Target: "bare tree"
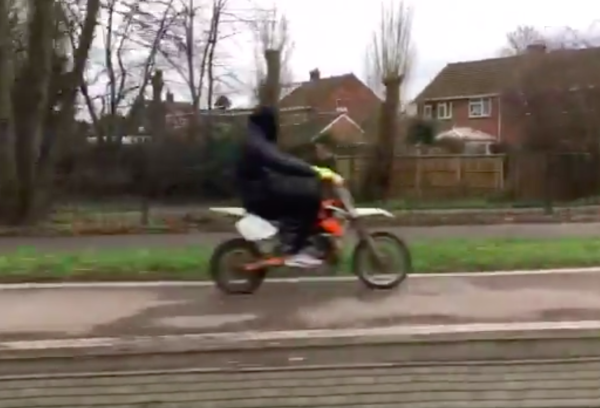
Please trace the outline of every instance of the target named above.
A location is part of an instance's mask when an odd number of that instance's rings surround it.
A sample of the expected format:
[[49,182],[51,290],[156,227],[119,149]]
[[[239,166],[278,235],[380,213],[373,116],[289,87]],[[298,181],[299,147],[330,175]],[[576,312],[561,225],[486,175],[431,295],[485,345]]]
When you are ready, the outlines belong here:
[[[195,139],[201,132],[201,125],[199,111],[204,104],[210,112],[216,104],[215,90],[218,85],[228,86],[227,81],[229,74],[228,67],[225,61],[226,54],[221,44],[238,34],[237,26],[238,16],[229,8],[229,0],[180,0],[178,7],[180,14],[177,22],[169,32],[165,46],[161,50],[161,55],[167,62],[170,69],[175,71],[186,87],[191,104],[191,110],[187,113],[184,121],[189,139]],[[208,115],[206,125],[212,127],[212,115]],[[205,134],[211,134],[213,130],[207,129]]]
[[179,8],[180,14],[178,21],[172,28],[168,35],[166,46],[162,48],[161,53],[183,81],[188,91],[194,109],[198,111],[204,95],[204,89],[208,90],[208,108],[212,108],[212,97],[217,78],[215,70],[217,63],[217,49],[220,42],[236,34],[229,23],[235,18],[228,10],[228,0],[210,0],[210,2],[198,0],[180,0]]
[[[3,57],[0,66],[0,116],[3,121],[2,152],[8,164],[3,165],[3,176],[12,176],[12,163],[14,163],[14,177],[9,182],[8,195],[4,196],[6,185],[0,186],[5,200],[11,204],[2,208],[2,220],[20,223],[32,221],[47,201],[54,172],[54,161],[60,139],[69,135],[73,121],[76,94],[83,77],[83,73],[92,41],[100,4],[99,0],[64,1],[24,2],[3,2],[0,6],[0,28],[4,42],[1,47]],[[64,45],[65,30],[72,28],[66,10],[76,7],[83,11],[84,17],[81,22],[75,47],[67,54]],[[6,27],[12,20],[14,27]],[[3,184],[9,177],[0,180]]]
[[385,98],[379,112],[379,120],[377,138],[374,155],[369,160],[367,173],[364,180],[363,192],[366,198],[373,199],[383,198],[389,189],[393,168],[394,148],[398,130],[398,118],[401,102],[401,87],[408,79],[414,62],[415,52],[412,40],[412,24],[413,14],[411,8],[402,1],[396,4],[392,2],[386,6],[382,6],[381,15],[378,28],[373,32],[370,46],[367,53],[367,58],[372,62],[370,72],[383,83],[385,90]]
[[215,105],[215,89],[217,85],[216,62],[217,64],[217,47],[221,40],[225,39],[227,36],[236,35],[235,31],[226,35],[223,34],[223,29],[222,25],[225,14],[225,8],[227,4],[227,0],[213,0],[212,11],[210,21],[210,27],[208,33],[206,65],[206,69],[208,77],[208,82],[207,105],[209,110],[213,109]]
[[375,92],[375,94],[382,98],[385,96],[385,87],[378,72],[376,72],[375,67],[371,58],[372,51],[368,47],[364,60],[363,77],[365,84]]
[[596,111],[600,106],[595,99],[598,94],[596,89],[600,84],[600,37],[591,32],[580,32],[566,27],[546,37],[544,44],[549,44],[550,48],[534,54],[529,58],[521,59],[513,78],[504,93],[504,100],[509,108],[505,114],[510,114],[512,119],[527,128],[526,135],[530,146],[558,149],[560,144],[568,140],[572,143],[576,136],[580,148],[589,141],[595,140],[595,134],[600,127],[600,121]]
[[[143,3],[126,0],[105,0],[102,15],[105,23],[100,26],[103,44],[102,57],[92,63],[88,73],[88,80],[82,83],[80,88],[93,123],[97,139],[101,142],[108,141],[115,143],[121,143],[123,136],[137,129],[139,116],[144,107],[143,102],[162,42],[177,15],[173,7],[173,0],[153,0]],[[90,91],[91,87],[101,89],[95,95]],[[90,73],[94,78],[89,78]]]
[[578,49],[598,46],[598,37],[593,27],[587,32],[582,32],[569,27],[559,27],[551,29],[542,30],[533,26],[526,26],[520,26],[506,35],[506,45],[500,50],[499,54],[504,57],[515,56],[526,54],[528,50],[532,46],[541,46],[547,51],[554,51],[564,49]]
[[282,85],[292,84],[293,78],[290,64],[294,46],[290,33],[289,22],[288,18],[275,7],[265,10],[258,10],[256,19],[251,22],[252,29],[255,39],[255,80],[253,85],[254,95],[259,103],[271,106],[278,106]]
[[524,54],[527,50],[529,46],[536,44],[541,44],[546,45],[547,40],[543,34],[536,28],[532,26],[522,25],[524,26],[518,26],[514,31],[510,32],[506,35],[506,46],[500,50],[500,56],[511,56]]
[[[518,133],[519,150],[528,152],[527,161],[532,162],[537,159],[545,171],[543,188],[549,210],[554,192],[560,191],[560,196],[565,199],[578,198],[587,188],[587,194],[597,194],[597,170],[586,170],[574,177],[575,170],[591,160],[600,160],[600,144],[597,136],[600,131],[600,50],[600,39],[592,32],[577,32],[571,29],[561,29],[550,36],[550,50],[533,53],[518,59],[512,80],[508,82],[502,96],[503,117]],[[590,175],[596,179],[590,181]],[[537,181],[531,184],[541,184]]]

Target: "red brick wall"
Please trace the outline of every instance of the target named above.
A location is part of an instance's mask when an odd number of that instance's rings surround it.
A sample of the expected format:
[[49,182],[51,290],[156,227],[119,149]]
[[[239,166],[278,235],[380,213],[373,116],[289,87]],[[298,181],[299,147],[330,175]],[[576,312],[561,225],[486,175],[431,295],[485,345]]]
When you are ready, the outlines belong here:
[[[452,118],[445,120],[439,120],[435,118],[435,110],[434,117],[441,125],[441,130],[448,129],[454,127],[468,127],[496,136],[497,139],[509,142],[518,139],[518,127],[509,122],[502,114],[502,107],[498,98],[492,98],[492,112],[491,117],[483,118],[469,118],[468,111],[469,99],[460,99],[448,101],[452,103]],[[419,111],[419,115],[423,115],[423,102],[418,107]],[[435,108],[438,101],[428,103]]]
[[328,131],[335,140],[342,143],[355,143],[366,142],[365,134],[358,129],[355,125],[345,118],[343,117],[335,123]]
[[364,84],[356,78],[348,78],[341,87],[337,89],[326,99],[318,104],[316,108],[321,111],[335,111],[337,107],[337,100],[340,100],[341,104],[347,108],[349,116],[355,121],[360,124],[373,115],[377,108],[380,101],[376,95]]

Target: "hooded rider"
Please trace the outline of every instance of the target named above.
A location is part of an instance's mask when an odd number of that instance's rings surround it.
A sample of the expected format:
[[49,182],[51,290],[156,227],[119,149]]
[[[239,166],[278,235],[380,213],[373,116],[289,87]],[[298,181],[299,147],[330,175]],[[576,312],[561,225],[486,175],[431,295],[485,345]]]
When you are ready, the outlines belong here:
[[313,166],[293,156],[279,150],[277,146],[278,118],[275,109],[263,106],[256,109],[249,117],[247,136],[242,145],[241,156],[237,166],[237,179],[243,205],[247,211],[268,220],[274,220],[280,223],[280,233],[287,266],[307,267],[318,266],[322,261],[310,253],[308,242],[311,233],[317,222],[321,201],[321,179],[329,179],[336,183],[341,183],[341,177],[332,171]]

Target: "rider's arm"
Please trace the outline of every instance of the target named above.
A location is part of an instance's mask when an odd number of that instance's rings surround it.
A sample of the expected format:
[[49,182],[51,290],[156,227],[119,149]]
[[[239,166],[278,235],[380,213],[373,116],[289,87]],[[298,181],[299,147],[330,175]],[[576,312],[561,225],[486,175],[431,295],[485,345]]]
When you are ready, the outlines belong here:
[[252,138],[250,143],[252,144],[253,149],[260,158],[264,166],[269,168],[277,172],[293,176],[318,177],[318,173],[307,163],[292,156],[278,150],[276,146],[261,138]]

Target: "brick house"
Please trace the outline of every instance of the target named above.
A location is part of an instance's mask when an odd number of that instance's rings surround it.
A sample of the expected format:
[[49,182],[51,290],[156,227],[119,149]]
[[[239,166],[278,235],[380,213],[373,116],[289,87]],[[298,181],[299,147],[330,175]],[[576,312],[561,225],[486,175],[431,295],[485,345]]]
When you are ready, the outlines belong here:
[[[364,130],[344,112],[315,112],[314,108],[303,106],[280,108],[280,142],[283,147],[290,148],[305,144],[325,134],[348,144],[357,144],[364,143]],[[210,114],[213,125],[218,128],[233,127],[243,132],[246,126],[248,116],[252,113],[254,109],[241,108],[219,110],[202,110],[198,111],[200,127],[205,125]],[[190,104],[185,102],[176,102],[167,97],[166,108],[166,117],[168,129],[174,130],[186,128],[192,115],[192,109]]]
[[357,123],[345,113],[333,112],[326,112],[316,113],[312,108],[282,108],[280,115],[281,117],[281,146],[288,148],[292,148],[303,145],[316,140],[320,137],[326,135],[330,137],[341,145],[354,145],[366,143],[365,133],[361,126]]
[[372,114],[381,103],[379,97],[366,85],[352,73],[337,76],[321,77],[319,69],[315,69],[310,72],[309,80],[299,84],[281,98],[280,104],[281,110],[306,108],[306,112],[299,113],[296,117],[290,116],[286,119],[282,117],[282,126],[297,123],[313,121],[323,128],[317,133],[328,133],[337,141],[342,144],[368,143],[367,137],[361,126]]
[[[441,132],[454,128],[471,129],[491,136],[494,140],[511,144],[519,144],[526,135],[510,110],[514,110],[514,96],[519,93],[525,74],[529,81],[533,73],[544,79],[543,86],[549,89],[575,90],[600,84],[600,48],[552,51],[548,52],[543,44],[530,45],[524,55],[447,64],[415,99],[419,116],[434,119],[439,123]],[[507,96],[512,93],[513,99]]]
[[[310,71],[310,79],[295,85],[280,101],[280,117],[282,145],[289,147],[308,142],[326,133],[341,144],[360,144],[369,142],[361,125],[377,108],[381,101],[372,90],[353,74],[321,78],[319,70]],[[164,102],[165,116],[167,128],[171,130],[185,128],[189,123],[190,117],[194,114],[192,105],[188,102],[176,101],[169,91]],[[253,109],[216,109],[209,111],[214,120],[221,122],[243,122]],[[202,109],[199,113],[201,118],[206,118],[209,112]]]

